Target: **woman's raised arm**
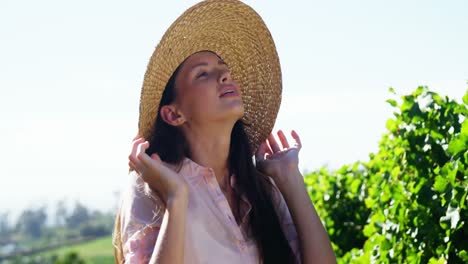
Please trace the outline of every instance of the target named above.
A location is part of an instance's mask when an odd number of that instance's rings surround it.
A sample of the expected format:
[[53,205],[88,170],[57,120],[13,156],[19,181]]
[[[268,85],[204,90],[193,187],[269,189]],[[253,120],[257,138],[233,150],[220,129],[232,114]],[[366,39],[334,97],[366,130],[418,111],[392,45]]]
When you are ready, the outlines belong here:
[[167,264],[180,264],[184,262],[184,246],[186,222],[186,214],[188,202],[188,191],[181,191],[179,194],[171,198],[167,201],[166,210],[152,256],[149,263]]
[[[168,264],[180,264],[184,262],[185,234],[187,208],[188,204],[188,186],[184,178],[162,161],[156,153],[152,154],[151,157],[146,154],[146,150],[150,144],[142,138],[138,138],[133,143],[132,153],[129,156],[129,164],[147,184],[151,188],[152,192],[156,192],[165,204],[165,211],[156,239],[149,263]],[[137,245],[136,251],[140,250]]]

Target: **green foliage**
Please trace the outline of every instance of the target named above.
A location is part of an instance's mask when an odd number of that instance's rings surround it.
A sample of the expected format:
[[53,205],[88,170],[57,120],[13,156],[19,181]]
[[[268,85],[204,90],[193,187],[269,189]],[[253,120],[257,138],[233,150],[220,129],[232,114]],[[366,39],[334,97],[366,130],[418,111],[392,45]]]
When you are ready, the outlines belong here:
[[86,262],[75,252],[68,252],[63,258],[59,258],[54,264],[83,264]]
[[61,257],[57,256],[58,255],[46,256],[40,256],[24,257],[20,257],[20,256],[11,261],[5,263],[20,264],[74,264],[86,264],[85,260],[80,257],[77,252],[68,252],[68,253]]
[[387,133],[382,136],[377,153],[371,153],[369,161],[347,165],[334,172],[329,172],[323,168],[304,177],[310,196],[328,231],[340,263],[468,263],[468,208],[468,119],[466,119],[468,100],[468,91],[461,104],[428,90],[426,86],[421,86],[409,95],[401,96],[399,100],[391,99],[386,101],[395,109],[394,116],[386,122]]

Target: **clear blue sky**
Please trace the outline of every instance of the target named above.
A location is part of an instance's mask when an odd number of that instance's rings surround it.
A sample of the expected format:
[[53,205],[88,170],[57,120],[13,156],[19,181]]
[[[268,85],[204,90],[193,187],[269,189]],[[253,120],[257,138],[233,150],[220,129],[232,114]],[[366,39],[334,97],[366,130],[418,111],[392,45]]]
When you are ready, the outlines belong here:
[[[167,27],[187,8],[198,1],[27,1],[3,0],[0,4],[0,147],[1,178],[0,185],[0,211],[11,210],[53,202],[62,197],[77,198],[93,208],[108,209],[116,203],[114,193],[125,184],[128,152],[137,127],[139,95],[144,72],[151,53]],[[361,159],[366,161],[369,152],[376,151],[381,134],[385,132],[385,122],[393,110],[384,102],[391,95],[386,91],[391,85],[400,93],[411,91],[419,85],[427,85],[433,90],[460,100],[468,87],[468,1],[367,1],[247,1],[264,19],[275,39],[283,70],[283,101],[275,129],[297,129],[303,139],[304,147],[300,156],[301,170],[312,170],[326,164],[332,168]]]

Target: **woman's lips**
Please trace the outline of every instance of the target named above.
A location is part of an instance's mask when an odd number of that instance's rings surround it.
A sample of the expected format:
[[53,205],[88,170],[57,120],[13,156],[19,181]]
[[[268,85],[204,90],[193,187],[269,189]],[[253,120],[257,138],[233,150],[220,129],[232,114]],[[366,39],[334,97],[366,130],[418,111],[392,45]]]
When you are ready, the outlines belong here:
[[230,90],[226,92],[219,97],[226,97],[237,96],[237,94],[235,90]]
[[238,91],[234,85],[228,85],[222,89],[221,95],[218,97],[228,97],[237,96],[239,95]]

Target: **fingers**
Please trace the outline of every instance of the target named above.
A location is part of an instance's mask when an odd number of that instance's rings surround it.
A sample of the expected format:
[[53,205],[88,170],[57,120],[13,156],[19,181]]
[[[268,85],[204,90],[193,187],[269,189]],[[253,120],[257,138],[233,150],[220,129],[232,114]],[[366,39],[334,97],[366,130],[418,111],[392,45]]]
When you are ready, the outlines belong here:
[[255,154],[255,158],[258,160],[262,159],[263,158],[266,151],[265,148],[265,144],[263,141],[259,146]]
[[129,156],[129,166],[132,167],[139,172],[143,171],[145,166],[144,161],[146,161],[145,158],[150,159],[148,155],[145,152],[146,150],[149,146],[149,142],[145,141],[144,138],[140,138],[133,141],[132,153]]
[[139,144],[143,142],[144,142],[144,138],[137,138],[132,141],[132,148],[131,152],[129,156],[129,160],[135,159],[136,155],[136,151],[138,147]]
[[150,165],[151,159],[145,152],[146,150],[149,146],[149,142],[147,141],[144,142],[139,144],[137,148],[136,156],[139,161],[146,167],[147,167]]
[[289,148],[289,144],[282,130],[279,130],[277,133],[281,143],[283,147],[283,150]]
[[[271,148],[272,153],[275,153],[280,151],[283,150],[289,149],[290,147],[289,143],[283,131],[282,130],[278,130],[277,134],[280,142],[281,142],[282,150],[272,133],[269,135],[267,141],[269,144]],[[294,147],[298,149],[302,149],[302,144],[299,136],[295,130],[292,130],[291,133],[292,137],[294,140]]]
[[271,150],[266,141],[262,142],[258,148],[258,149],[255,155],[256,159],[259,160],[265,159],[267,156],[272,154]]
[[291,133],[291,135],[295,141],[295,142],[294,146],[298,148],[300,150],[302,148],[302,144],[299,136],[295,130],[292,130]]
[[267,139],[273,153],[275,153],[281,151],[281,149],[279,147],[278,143],[277,143],[275,138],[274,138],[273,134],[270,134]]
[[269,145],[267,139],[264,143],[264,146],[266,151],[264,155],[265,158],[269,157],[268,156],[273,154],[273,152],[270,146]]
[[128,164],[129,166],[132,170],[136,170],[136,165],[132,162],[130,160]]

